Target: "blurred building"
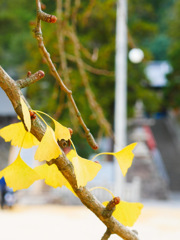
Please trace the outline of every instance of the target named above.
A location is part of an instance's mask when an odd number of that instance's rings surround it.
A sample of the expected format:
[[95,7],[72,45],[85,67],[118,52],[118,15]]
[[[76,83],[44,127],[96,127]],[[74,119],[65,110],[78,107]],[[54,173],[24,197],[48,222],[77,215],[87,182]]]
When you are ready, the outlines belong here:
[[127,180],[131,182],[135,177],[139,177],[141,184],[141,191],[140,193],[142,198],[155,199],[167,199],[169,192],[169,177],[160,151],[157,145],[156,140],[153,133],[151,129],[155,124],[155,119],[148,119],[144,117],[144,113],[143,104],[141,101],[137,101],[135,108],[135,118],[129,121],[130,132],[129,137],[129,141],[137,142],[137,145],[134,151],[135,157],[132,165],[128,172],[127,176]]
[[[140,177],[141,185],[141,196],[144,198],[153,198],[166,199],[169,195],[169,191],[180,191],[180,151],[179,147],[180,143],[180,126],[177,120],[176,111],[172,111],[170,112],[165,109],[156,113],[152,119],[145,118],[142,102],[137,102],[135,109],[135,118],[129,121],[130,127],[129,141],[137,141],[138,143],[134,152],[135,156],[132,166],[129,170],[127,176],[127,180],[130,181],[136,176]],[[165,76],[173,70],[167,61],[152,61],[147,64],[145,71],[146,75],[150,82],[150,87],[157,91],[160,97],[162,92],[162,88],[166,86],[168,80]]]
[[159,114],[155,122],[154,126],[152,126],[152,131],[156,140],[158,149],[161,153],[164,165],[165,165],[169,178],[169,182],[170,190],[173,191],[180,191],[180,138],[180,126],[178,121],[178,117],[180,116],[176,115],[176,111],[171,110],[173,111],[168,112],[166,116],[167,117],[159,117]]
[[[175,109],[170,111],[165,108],[154,115],[155,120],[155,124],[151,128],[153,135],[156,140],[157,146],[160,152],[166,169],[169,176],[169,182],[170,190],[175,191],[179,191],[180,189],[180,150],[179,145],[180,147],[180,123],[179,125],[180,114],[179,110]],[[148,63],[145,71],[147,76],[150,81],[150,84],[153,89],[158,90],[161,94],[161,89],[166,86],[168,81],[166,75],[174,70],[167,61],[153,61]]]

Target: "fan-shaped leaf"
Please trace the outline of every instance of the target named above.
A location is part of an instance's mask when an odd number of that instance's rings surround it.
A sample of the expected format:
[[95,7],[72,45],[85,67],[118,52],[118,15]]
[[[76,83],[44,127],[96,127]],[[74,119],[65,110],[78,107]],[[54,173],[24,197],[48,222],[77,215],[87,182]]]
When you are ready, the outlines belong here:
[[[11,145],[26,148],[31,148],[31,147],[39,144],[39,142],[31,133],[26,131],[22,122],[17,123],[11,124],[1,129],[0,130],[0,136],[7,142],[11,141]],[[23,141],[23,146],[22,144]]]
[[114,153],[113,154],[116,158],[118,162],[123,175],[124,177],[126,174],[128,169],[132,164],[133,159],[134,155],[132,152],[132,151],[135,147],[137,143],[133,143],[129,145],[122,149],[121,151]]
[[18,155],[18,156],[14,162],[10,165],[4,169],[0,172],[0,178],[4,176],[7,186],[10,186],[8,187],[13,188],[14,191],[27,188],[35,181],[40,179],[40,176],[32,169],[21,159],[20,155]]
[[89,160],[82,158],[79,156],[77,154],[74,150],[71,150],[67,155],[67,157],[72,163],[74,167],[78,187],[82,186],[82,187],[86,185],[88,181],[89,181],[93,180],[101,168],[101,165],[98,163],[93,162]]
[[35,159],[41,161],[45,161],[43,160],[50,161],[52,159],[56,158],[62,153],[59,146],[58,145],[56,141],[55,135],[54,132],[51,127],[47,126],[46,132],[45,133],[41,141],[35,154]]
[[43,164],[33,169],[42,177],[40,178],[45,179],[45,183],[55,188],[60,187],[67,184],[67,181],[60,171],[58,169],[56,165],[54,164],[50,166],[46,165],[48,164]]
[[63,139],[67,141],[67,140],[71,138],[70,132],[68,128],[65,127],[55,120],[53,118],[53,121],[55,125],[55,135],[56,139],[60,140]]
[[[143,204],[139,203],[131,203],[123,201],[119,201],[121,202],[117,205],[116,204],[116,208],[112,215],[122,224],[125,226],[129,226],[129,227],[133,226],[136,221],[141,213],[141,209],[143,208]],[[105,207],[108,203],[109,202],[104,202],[103,204]]]
[[64,176],[62,174],[58,169],[56,165],[54,164],[50,166],[46,164],[43,164],[33,169],[42,177],[40,178],[45,179],[45,183],[55,188],[65,186],[76,196],[76,195],[73,190],[71,186]]

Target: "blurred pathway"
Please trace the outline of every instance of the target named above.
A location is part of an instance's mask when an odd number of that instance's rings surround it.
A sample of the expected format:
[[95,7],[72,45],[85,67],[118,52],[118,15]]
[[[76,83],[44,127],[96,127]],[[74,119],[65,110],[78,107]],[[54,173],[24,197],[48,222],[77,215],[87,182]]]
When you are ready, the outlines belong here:
[[[106,228],[89,210],[81,206],[69,206],[47,205],[41,206],[17,206],[12,210],[8,210],[0,211],[0,240],[52,240],[60,240],[58,239],[67,240],[75,239],[80,240],[100,240]],[[159,202],[155,201],[143,204],[145,205],[141,215],[134,227],[139,233],[140,240],[161,240],[180,239],[180,200],[178,201]],[[111,236],[110,240],[120,239],[118,236]]]

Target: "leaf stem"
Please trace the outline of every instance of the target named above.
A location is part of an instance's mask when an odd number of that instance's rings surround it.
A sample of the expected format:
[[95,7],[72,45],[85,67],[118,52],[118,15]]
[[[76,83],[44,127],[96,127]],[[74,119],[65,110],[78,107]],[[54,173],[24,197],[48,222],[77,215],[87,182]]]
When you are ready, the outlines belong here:
[[102,152],[104,153],[100,153],[94,156],[91,160],[92,161],[94,161],[95,158],[101,155],[114,155],[114,153],[108,152]]
[[26,131],[23,138],[21,145],[19,150],[18,155],[20,155],[21,150],[23,146],[24,140],[27,133],[27,131]]
[[[34,112],[43,114],[50,118],[53,122],[55,120],[49,115],[48,114],[38,110],[33,110]],[[39,114],[38,115],[39,117]],[[41,119],[42,119],[42,118],[41,117]]]
[[104,187],[101,187],[97,186],[99,187],[94,187],[89,190],[90,191],[92,191],[96,189],[102,189],[110,193],[113,198],[115,197],[111,191]]
[[[33,110],[38,116],[45,124],[47,127],[48,125],[46,122],[41,116],[38,112],[41,112],[39,111]],[[41,113],[43,113],[42,111]],[[45,115],[46,115],[46,114],[45,113]]]

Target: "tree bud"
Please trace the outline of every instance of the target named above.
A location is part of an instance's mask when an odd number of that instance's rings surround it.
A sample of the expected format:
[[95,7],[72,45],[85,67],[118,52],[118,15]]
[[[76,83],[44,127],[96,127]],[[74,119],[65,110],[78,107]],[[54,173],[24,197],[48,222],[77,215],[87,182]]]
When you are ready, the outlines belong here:
[[30,72],[32,71],[28,71],[27,73],[27,77],[30,77],[32,73]]

